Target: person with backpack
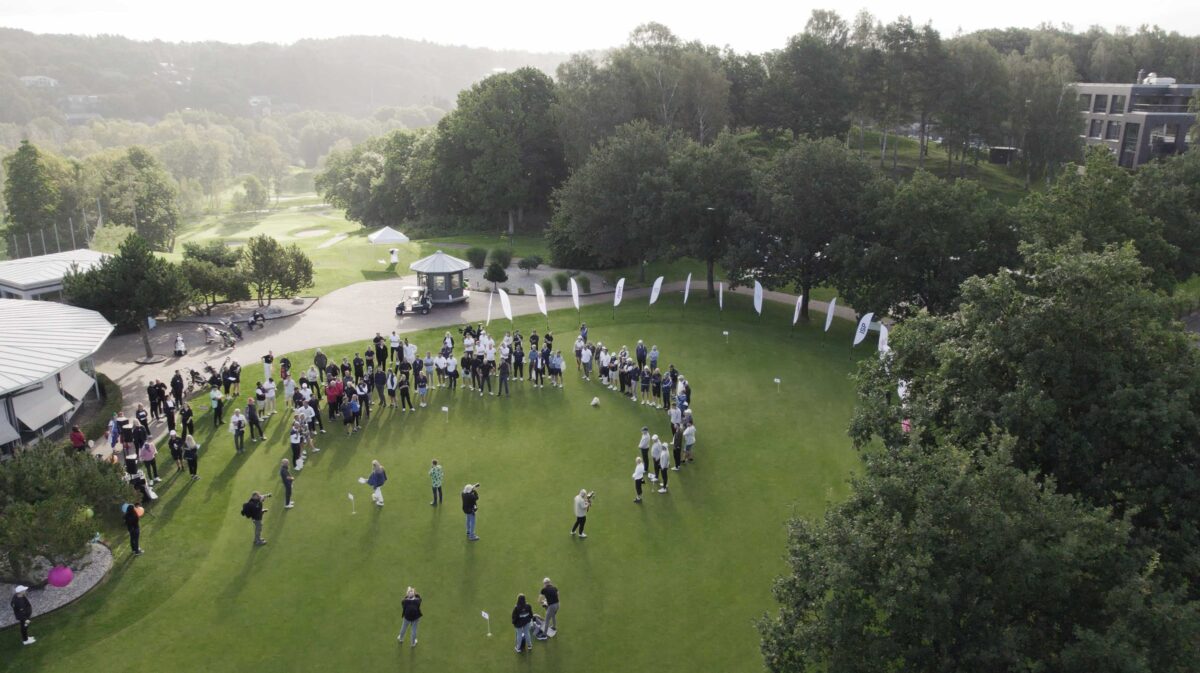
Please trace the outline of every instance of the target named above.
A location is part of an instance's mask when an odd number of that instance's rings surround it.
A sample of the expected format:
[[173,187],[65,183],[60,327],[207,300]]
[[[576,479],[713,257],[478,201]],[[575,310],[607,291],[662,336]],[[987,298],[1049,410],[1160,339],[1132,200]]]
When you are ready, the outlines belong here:
[[403,642],[406,632],[411,628],[411,647],[415,647],[418,643],[417,636],[419,621],[423,615],[420,608],[422,600],[419,594],[411,586],[407,588],[405,598],[401,600],[403,620],[402,630],[397,638],[398,642]]
[[527,603],[525,595],[522,593],[517,596],[517,602],[512,612],[512,623],[515,629],[515,650],[519,655],[526,647],[530,652],[533,647],[530,625],[533,619],[533,607]]
[[262,537],[262,521],[263,517],[269,510],[263,506],[264,500],[272,496],[270,493],[264,494],[255,491],[247,502],[243,504],[241,512],[242,516],[252,520],[254,529],[254,546],[261,546],[267,544],[267,540]]

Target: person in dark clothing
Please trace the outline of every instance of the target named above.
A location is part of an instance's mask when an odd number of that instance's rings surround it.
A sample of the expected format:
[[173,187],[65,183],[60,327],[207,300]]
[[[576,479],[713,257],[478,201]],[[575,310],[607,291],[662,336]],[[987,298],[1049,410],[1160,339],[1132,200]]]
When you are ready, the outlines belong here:
[[165,396],[161,403],[161,412],[167,423],[168,431],[176,429],[176,423],[177,403],[173,397],[169,396]]
[[175,370],[174,374],[170,380],[170,388],[172,397],[175,399],[176,404],[178,404],[182,401],[185,384],[184,380],[179,370]]
[[422,600],[419,594],[411,586],[407,588],[405,598],[401,600],[403,620],[402,630],[397,638],[398,642],[403,642],[406,632],[411,628],[411,647],[415,647],[418,643],[417,636],[419,621],[423,615],[420,608]]
[[414,409],[410,393],[410,382],[407,374],[401,374],[398,385],[400,400],[400,411],[413,411]]
[[131,549],[135,555],[141,555],[144,551],[140,546],[139,542],[140,538],[140,517],[134,505],[126,504],[124,511],[124,521],[130,536],[130,541]]
[[532,650],[533,646],[530,627],[533,617],[533,607],[527,603],[524,593],[518,594],[517,601],[512,613],[512,623],[515,628],[515,652],[520,653],[525,649]]
[[139,404],[135,412],[135,418],[143,430],[148,434],[149,432],[149,414],[143,405]]
[[374,351],[375,360],[379,369],[385,369],[388,356],[388,350],[387,341],[378,331],[376,335],[372,340]]
[[541,601],[546,610],[544,621],[547,637],[554,637],[557,631],[557,624],[556,617],[559,607],[559,593],[557,588],[551,581],[549,577],[543,579],[543,589],[540,591]]
[[379,399],[379,404],[381,408],[387,404],[385,399],[387,380],[387,373],[384,367],[382,366],[373,373],[373,382],[374,388],[378,395]]
[[479,388],[480,396],[483,396],[483,384],[486,382],[488,394],[494,396],[495,392],[493,393],[491,377],[494,366],[494,363],[490,361],[485,361],[478,364],[479,376]]
[[499,379],[498,392],[506,396],[510,396],[509,387],[510,366],[508,360],[503,360],[499,365]]
[[32,606],[26,594],[28,587],[21,585],[14,588],[14,592],[10,602],[16,622],[19,624],[21,641],[23,645],[30,645],[35,643],[37,640],[29,635],[29,628],[33,614]]
[[364,374],[365,362],[361,356],[356,353],[353,362],[354,379],[357,380],[362,378]]
[[281,460],[281,464],[279,473],[285,490],[285,509],[289,509],[293,508],[292,493],[294,478],[289,469],[289,460],[285,458]]
[[310,422],[310,429],[314,432],[319,428],[320,433],[325,433],[326,431],[323,424],[320,411],[320,395],[313,395],[308,403],[314,414],[313,418]]
[[184,439],[178,435],[176,431],[172,430],[169,434],[167,443],[170,454],[177,468],[177,473],[184,471]]
[[524,376],[524,351],[519,341],[515,341],[512,353],[513,365],[512,375],[515,380],[523,380]]
[[[153,380],[147,387],[147,395],[150,409],[149,410],[150,417],[154,420],[158,420],[160,407],[159,390],[155,382]],[[139,404],[139,409],[141,408]]]
[[[246,416],[246,422],[249,427],[250,435],[252,441],[262,441],[265,437],[258,412],[258,407],[256,397],[249,397],[247,401]],[[254,436],[257,432],[257,438]]]
[[242,515],[252,520],[254,527],[254,545],[259,546],[267,544],[267,540],[261,536],[263,515],[270,510],[263,506],[264,499],[270,497],[269,493],[265,495],[255,491],[249,500],[243,506],[242,511]]
[[185,436],[190,434],[194,434],[195,430],[193,418],[194,413],[186,400],[180,403],[180,433]]
[[313,362],[319,372],[319,376],[323,381],[329,365],[327,356],[318,348],[315,353]]
[[188,434],[185,438],[184,442],[183,457],[186,462],[191,479],[194,481],[199,479],[198,473],[198,453],[200,445],[196,443],[192,435]]
[[476,514],[478,506],[479,495],[478,492],[479,484],[467,484],[464,488],[462,494],[462,508],[466,517],[466,528],[467,538],[470,542],[480,539],[475,533]]

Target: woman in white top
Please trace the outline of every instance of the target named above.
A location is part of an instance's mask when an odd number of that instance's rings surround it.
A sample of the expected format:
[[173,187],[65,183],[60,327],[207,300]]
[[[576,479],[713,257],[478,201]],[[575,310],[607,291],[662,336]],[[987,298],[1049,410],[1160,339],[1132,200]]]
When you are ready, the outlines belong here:
[[688,421],[683,431],[683,436],[685,445],[684,450],[684,457],[686,462],[694,462],[693,455],[693,447],[695,442],[696,430],[695,425]]
[[636,494],[634,501],[636,503],[642,502],[642,497],[643,485],[645,481],[645,466],[641,457],[636,457],[635,468],[632,477],[634,481]]
[[285,408],[289,410],[293,408],[293,399],[295,391],[295,383],[293,378],[290,376],[284,380]]
[[464,352],[469,355],[472,355],[474,352],[475,341],[473,337],[468,334],[468,335],[464,337]]
[[652,444],[650,453],[651,459],[651,468],[654,472],[648,476],[651,482],[657,482],[660,470],[660,459],[662,454],[666,453],[665,448],[660,440],[658,435],[653,435],[652,440]]
[[264,415],[269,416],[274,415],[276,411],[275,402],[276,402],[277,388],[273,379],[269,379],[264,386],[265,392]]

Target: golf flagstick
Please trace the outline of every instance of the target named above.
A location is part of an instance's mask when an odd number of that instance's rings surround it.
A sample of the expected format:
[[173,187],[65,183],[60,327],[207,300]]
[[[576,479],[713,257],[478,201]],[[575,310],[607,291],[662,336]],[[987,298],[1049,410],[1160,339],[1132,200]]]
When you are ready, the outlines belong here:
[[493,636],[490,630],[490,619],[489,614],[485,611],[481,611],[482,617],[486,620],[487,624],[487,636],[489,637]]
[[355,507],[355,499],[352,493],[348,493],[348,497],[352,504],[352,515],[356,514]]

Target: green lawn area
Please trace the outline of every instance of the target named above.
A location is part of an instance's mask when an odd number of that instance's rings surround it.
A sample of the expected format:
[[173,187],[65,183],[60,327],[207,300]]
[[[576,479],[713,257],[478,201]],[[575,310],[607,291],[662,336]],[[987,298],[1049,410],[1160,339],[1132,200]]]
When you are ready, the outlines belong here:
[[[491,234],[472,234],[468,235],[445,236],[423,240],[430,246],[449,244],[456,248],[461,248],[455,255],[463,258],[463,248],[472,247],[481,247],[490,251],[495,248],[507,248],[510,244],[509,237],[505,235]],[[526,257],[534,255],[541,257],[547,263],[550,259],[550,254],[544,237],[539,233],[520,233],[513,236],[512,247],[514,257]]]
[[[665,432],[666,416],[568,373],[566,390],[516,383],[510,400],[434,390],[431,407],[414,413],[377,412],[360,434],[348,439],[333,424],[296,482],[296,509],[282,509],[278,462],[289,453],[280,416],[268,423],[268,440],[236,458],[227,428],[213,429],[207,411],[196,419],[202,453],[199,483],[169,477],[143,522],[144,557],[131,558],[124,534],[115,535],[116,565],[108,580],[80,603],[33,622],[38,645],[22,649],[11,632],[0,640],[0,671],[51,673],[85,671],[493,671],[497,670],[614,671],[638,662],[655,671],[761,671],[755,619],[773,608],[771,580],[784,570],[785,520],[792,515],[814,517],[847,493],[847,479],[860,462],[845,433],[854,398],[849,374],[857,357],[874,357],[873,348],[849,353],[853,324],[839,320],[827,335],[818,321],[790,330],[791,306],[770,303],[759,319],[745,297],[728,297],[724,314],[698,292],[683,313],[677,299],[661,302],[649,312],[641,305],[584,308],[593,340],[632,347],[640,337],[661,347],[663,365],[675,363],[693,384],[698,432],[697,463],[672,474],[670,495],[648,492],[642,505],[633,504],[632,471],[640,427]],[[563,594],[559,636],[522,657],[514,655],[508,618],[518,591],[534,596],[544,575],[553,578]],[[425,599],[417,649],[397,646],[401,595],[412,584]],[[266,548],[251,548],[251,523],[239,515],[240,506],[254,488],[276,492],[265,521]],[[482,482],[477,543],[466,543],[457,492],[465,482]],[[582,487],[597,490],[586,541],[569,537],[572,496]],[[367,474],[373,458],[387,467],[386,507],[378,511],[356,479]],[[433,457],[446,465],[446,504],[430,508],[427,469]],[[549,319],[565,350],[579,320],[571,311],[556,311]],[[413,336],[422,349],[432,349],[443,329]],[[547,327],[540,315],[516,321],[524,332]],[[493,638],[487,638],[480,610],[491,612]],[[327,347],[335,358],[363,345]],[[359,512],[351,516],[347,492],[356,494]],[[258,365],[246,365],[246,379],[253,383]],[[291,356],[307,365],[308,352]]]

